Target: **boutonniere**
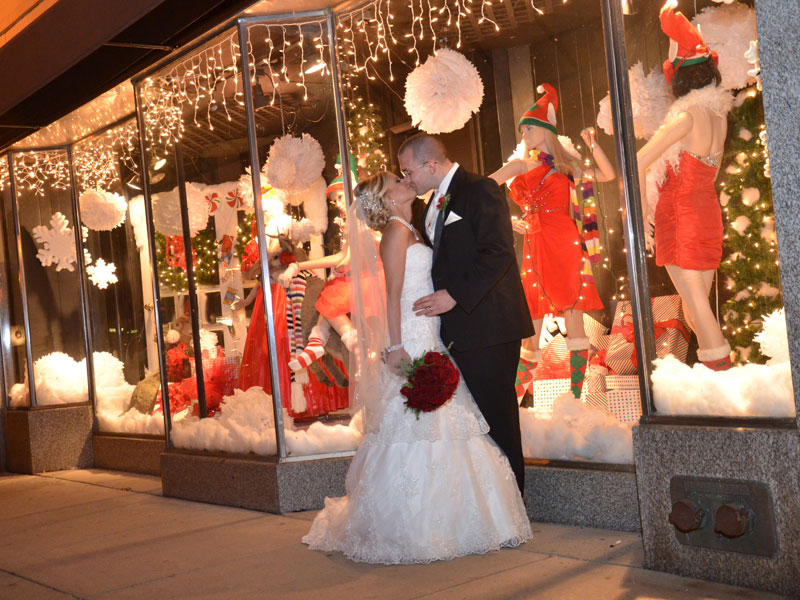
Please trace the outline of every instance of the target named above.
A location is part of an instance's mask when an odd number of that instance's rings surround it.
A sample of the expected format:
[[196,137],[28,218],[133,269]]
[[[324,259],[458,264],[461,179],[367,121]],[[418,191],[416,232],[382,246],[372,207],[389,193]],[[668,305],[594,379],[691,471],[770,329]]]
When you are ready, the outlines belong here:
[[439,198],[438,202],[437,207],[439,211],[444,211],[446,208],[450,200],[450,193],[448,193],[443,196]]

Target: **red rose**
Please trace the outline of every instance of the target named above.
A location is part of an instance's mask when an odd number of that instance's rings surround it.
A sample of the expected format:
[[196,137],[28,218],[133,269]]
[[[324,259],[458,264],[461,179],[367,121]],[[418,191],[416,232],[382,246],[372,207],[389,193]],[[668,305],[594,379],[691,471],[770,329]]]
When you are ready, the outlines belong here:
[[414,367],[409,376],[407,384],[401,389],[401,393],[406,399],[405,406],[415,412],[418,418],[420,412],[430,412],[437,409],[449,400],[456,389],[460,376],[451,359],[445,354],[431,351],[427,353],[420,359],[414,360]]

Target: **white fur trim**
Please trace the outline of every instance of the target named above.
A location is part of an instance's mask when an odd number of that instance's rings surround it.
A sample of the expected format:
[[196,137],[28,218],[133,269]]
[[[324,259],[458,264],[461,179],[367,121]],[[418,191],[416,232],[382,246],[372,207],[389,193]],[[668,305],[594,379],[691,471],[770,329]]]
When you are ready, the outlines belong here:
[[590,342],[589,337],[584,337],[574,338],[567,336],[566,341],[567,349],[571,351],[577,351],[586,350],[589,348]]
[[544,89],[543,85],[540,85],[538,86],[537,87],[537,93],[542,94],[546,93],[545,92],[545,87]]
[[[725,116],[731,109],[733,102],[733,97],[730,92],[720,87],[710,85],[703,88],[692,91],[673,103],[666,115],[660,129],[680,114],[695,106],[707,108],[716,116]],[[651,166],[647,172],[647,200],[651,210],[655,211],[658,200],[658,187],[665,181],[668,165],[677,169],[684,148],[681,140],[669,147]]]
[[723,359],[729,356],[731,351],[729,343],[725,342],[724,346],[708,349],[698,349],[697,354],[699,360],[703,362],[714,361]]
[[520,357],[525,360],[537,363],[541,361],[541,350],[532,351],[524,348],[525,347],[521,348]]
[[298,380],[291,383],[291,405],[294,412],[299,414],[305,412],[307,408],[307,403],[302,385]]
[[547,117],[548,115],[548,120],[551,124],[556,125],[557,123],[556,115],[554,107],[552,103],[551,102],[548,106]]

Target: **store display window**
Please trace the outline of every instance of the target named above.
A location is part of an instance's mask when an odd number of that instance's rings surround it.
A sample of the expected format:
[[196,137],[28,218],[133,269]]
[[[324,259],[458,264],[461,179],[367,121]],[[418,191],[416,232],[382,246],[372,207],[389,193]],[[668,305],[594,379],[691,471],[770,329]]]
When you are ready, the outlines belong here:
[[[651,419],[673,416],[712,418],[793,418],[795,414],[772,197],[753,2],[677,2],[672,0],[628,3],[623,18],[633,129],[636,141],[642,214],[655,355],[651,373],[652,389]],[[628,358],[632,328],[630,304],[617,309],[606,349],[608,364],[622,375],[636,375],[639,369]],[[611,130],[609,98],[602,99],[598,119],[604,129]]]

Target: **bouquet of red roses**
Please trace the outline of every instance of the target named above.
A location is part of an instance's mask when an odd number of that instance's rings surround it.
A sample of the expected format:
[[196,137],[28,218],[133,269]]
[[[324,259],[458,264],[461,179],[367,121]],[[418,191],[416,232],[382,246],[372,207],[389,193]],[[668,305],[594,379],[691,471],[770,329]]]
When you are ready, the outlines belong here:
[[407,382],[401,389],[401,393],[406,399],[405,405],[409,410],[413,411],[418,420],[421,412],[430,412],[436,410],[450,399],[455,391],[460,378],[459,373],[446,351],[440,352],[430,351],[409,364],[404,370],[407,377]]

